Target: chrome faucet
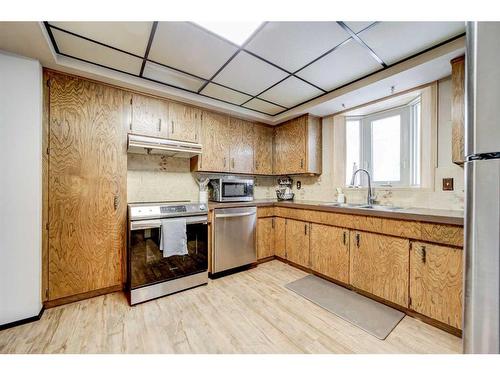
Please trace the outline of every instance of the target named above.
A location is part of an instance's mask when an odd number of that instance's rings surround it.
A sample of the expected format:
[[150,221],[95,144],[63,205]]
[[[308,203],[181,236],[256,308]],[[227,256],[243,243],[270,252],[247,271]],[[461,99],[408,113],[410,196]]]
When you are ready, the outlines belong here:
[[368,180],[368,185],[367,200],[367,204],[371,206],[374,202],[374,198],[371,186],[371,177],[369,171],[365,169],[360,168],[355,171],[352,176],[350,184],[350,185],[354,187],[355,177],[358,172],[365,172],[367,176]]

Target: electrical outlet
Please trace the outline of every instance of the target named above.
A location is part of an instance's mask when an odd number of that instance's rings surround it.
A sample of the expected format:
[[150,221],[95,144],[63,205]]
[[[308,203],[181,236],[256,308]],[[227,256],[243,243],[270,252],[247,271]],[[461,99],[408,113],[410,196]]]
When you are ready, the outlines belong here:
[[454,189],[454,179],[452,178],[443,178],[442,181],[442,190],[445,191],[453,191]]
[[297,181],[296,184],[297,190],[300,190],[301,188],[301,181]]

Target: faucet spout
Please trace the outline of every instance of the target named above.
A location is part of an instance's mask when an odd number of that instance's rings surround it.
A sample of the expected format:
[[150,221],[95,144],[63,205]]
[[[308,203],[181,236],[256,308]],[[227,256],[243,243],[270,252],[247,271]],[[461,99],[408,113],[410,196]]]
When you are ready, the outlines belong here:
[[371,176],[368,170],[361,168],[355,171],[352,176],[350,185],[354,187],[355,177],[359,172],[364,172],[367,176],[368,184],[367,199],[367,203],[368,205],[372,205],[374,203],[374,199],[372,190],[371,185]]

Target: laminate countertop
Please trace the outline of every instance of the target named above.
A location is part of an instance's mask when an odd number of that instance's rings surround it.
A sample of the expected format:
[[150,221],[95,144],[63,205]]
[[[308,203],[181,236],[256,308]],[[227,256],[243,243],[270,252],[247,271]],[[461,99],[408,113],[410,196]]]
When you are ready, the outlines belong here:
[[464,222],[464,215],[463,211],[420,208],[401,208],[391,209],[390,206],[385,207],[366,208],[347,206],[332,206],[332,202],[325,202],[304,200],[280,201],[268,199],[256,200],[249,202],[226,202],[222,203],[216,202],[209,202],[209,209],[236,207],[246,207],[250,206],[263,207],[270,206],[312,210],[369,216],[415,221],[443,224],[463,226]]

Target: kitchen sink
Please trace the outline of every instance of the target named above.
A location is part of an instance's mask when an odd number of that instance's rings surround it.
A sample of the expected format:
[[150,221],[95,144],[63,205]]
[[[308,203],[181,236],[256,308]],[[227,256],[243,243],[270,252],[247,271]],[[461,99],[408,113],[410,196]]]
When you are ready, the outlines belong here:
[[341,203],[333,202],[331,203],[324,203],[320,205],[324,206],[333,207],[351,208],[368,209],[375,210],[379,210],[394,211],[403,209],[404,208],[395,206],[377,205],[360,204],[348,203]]

